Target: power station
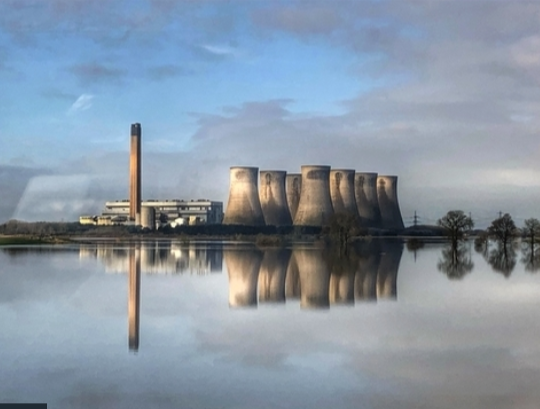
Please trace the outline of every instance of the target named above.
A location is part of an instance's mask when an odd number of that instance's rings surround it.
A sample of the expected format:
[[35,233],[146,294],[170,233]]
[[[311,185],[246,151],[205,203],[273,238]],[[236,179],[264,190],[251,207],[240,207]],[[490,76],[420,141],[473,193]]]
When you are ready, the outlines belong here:
[[246,226],[291,226],[320,227],[325,226],[335,213],[352,215],[362,227],[396,231],[404,229],[397,193],[397,176],[381,176],[374,172],[357,172],[353,169],[332,169],[327,165],[302,165],[300,173],[288,173],[284,170],[261,170],[257,167],[237,166],[230,167],[230,182],[227,210],[223,213],[223,203],[202,199],[186,201],[182,200],[142,200],[141,177],[142,172],[141,149],[142,129],[138,122],[130,125],[129,200],[106,201],[106,209],[101,216],[80,216],[80,224],[130,224],[151,230],[168,224],[173,227],[182,224],[218,224]]

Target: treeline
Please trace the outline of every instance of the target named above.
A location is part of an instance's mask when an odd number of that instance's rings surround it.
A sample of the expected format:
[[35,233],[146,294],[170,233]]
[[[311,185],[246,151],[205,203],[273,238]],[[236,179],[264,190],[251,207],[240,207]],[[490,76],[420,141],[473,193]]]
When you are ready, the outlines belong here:
[[131,226],[117,225],[107,226],[85,225],[75,222],[27,222],[16,220],[12,220],[0,225],[0,234],[7,235],[25,235],[39,237],[70,235],[109,236],[122,236],[136,234],[151,235],[228,236],[249,235],[320,235],[322,227],[286,226],[254,226],[211,224],[207,225],[180,225],[173,228],[169,224],[156,230],[152,230],[138,226]]

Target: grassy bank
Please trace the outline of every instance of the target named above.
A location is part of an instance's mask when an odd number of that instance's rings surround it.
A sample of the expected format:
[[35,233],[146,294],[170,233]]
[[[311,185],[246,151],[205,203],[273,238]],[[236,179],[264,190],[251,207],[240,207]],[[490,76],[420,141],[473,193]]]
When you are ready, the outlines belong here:
[[55,237],[42,238],[38,237],[26,236],[0,236],[0,246],[9,245],[28,245],[51,244],[63,243],[66,241]]

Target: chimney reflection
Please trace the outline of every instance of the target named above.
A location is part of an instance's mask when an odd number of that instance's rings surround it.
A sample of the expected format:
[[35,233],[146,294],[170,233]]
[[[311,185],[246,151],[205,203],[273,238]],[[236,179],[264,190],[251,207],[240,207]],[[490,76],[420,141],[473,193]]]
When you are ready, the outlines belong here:
[[139,347],[139,328],[140,306],[140,274],[141,270],[140,255],[140,248],[132,248],[129,252],[128,302],[128,340],[129,350],[132,351],[137,352]]
[[329,292],[330,272],[324,256],[324,250],[316,248],[298,249],[293,250],[293,256],[296,260],[299,271],[301,293],[300,302],[301,308],[329,308]]
[[227,267],[229,280],[229,307],[245,307],[250,306],[257,307],[257,281],[263,256],[261,252],[254,248],[235,250],[223,250],[223,255]]
[[262,261],[258,278],[258,284],[259,302],[268,302],[285,303],[285,280],[287,269],[291,255],[291,251],[287,249],[269,249],[264,251],[264,255]]

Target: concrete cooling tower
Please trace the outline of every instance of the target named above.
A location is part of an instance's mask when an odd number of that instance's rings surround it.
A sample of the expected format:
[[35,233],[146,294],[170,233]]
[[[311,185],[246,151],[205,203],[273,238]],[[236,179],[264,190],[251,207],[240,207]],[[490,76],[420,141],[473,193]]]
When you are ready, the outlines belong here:
[[330,172],[330,192],[334,213],[339,213],[350,214],[358,218],[358,212],[355,198],[354,181],[355,171],[347,169],[332,169]]
[[259,197],[264,218],[266,225],[281,226],[289,226],[293,224],[286,197],[285,185],[286,171],[260,171],[260,180]]
[[234,225],[243,225],[258,226],[265,225],[264,219],[259,198],[257,178],[258,178],[258,168],[254,167],[230,167],[230,185],[228,205],[223,220],[223,224]]
[[301,188],[301,183],[302,179],[300,174],[286,174],[286,193],[287,201],[290,213],[292,220],[294,220],[297,211],[300,198]]
[[380,211],[381,213],[381,219],[382,229],[400,230],[404,229],[404,224],[402,218],[397,196],[397,176],[378,176],[377,181],[377,191]]
[[257,306],[257,285],[259,272],[263,255],[258,249],[223,250],[223,255],[227,267],[229,280],[229,307],[236,307]]
[[377,173],[355,173],[355,197],[360,220],[363,227],[381,228],[381,215],[379,207],[379,203],[377,193]]
[[303,226],[323,226],[334,213],[330,195],[329,177],[330,171],[330,166],[314,166],[306,165],[301,167],[302,175],[301,193],[298,208],[294,220],[294,225]]
[[299,271],[301,293],[300,302],[301,308],[329,308],[329,293],[330,271],[321,249],[310,248],[308,249],[293,249],[293,256],[296,260]]
[[287,267],[291,256],[291,251],[288,249],[270,249],[264,251],[264,254],[259,273],[258,282],[259,303],[267,302],[284,303],[285,301],[285,283]]

